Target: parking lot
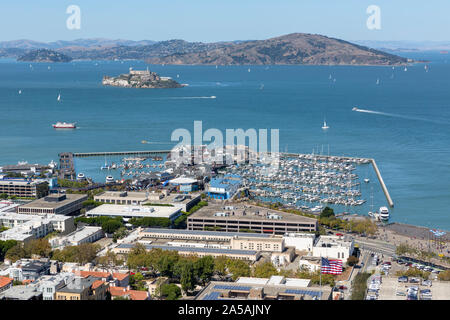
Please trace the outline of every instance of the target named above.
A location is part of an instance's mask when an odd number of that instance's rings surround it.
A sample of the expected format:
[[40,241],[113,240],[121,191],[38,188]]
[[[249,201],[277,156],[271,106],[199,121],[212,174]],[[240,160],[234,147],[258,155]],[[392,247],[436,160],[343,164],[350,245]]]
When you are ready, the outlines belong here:
[[[402,283],[398,282],[398,277],[392,276],[394,277],[388,276],[390,277],[382,277],[382,284],[380,287],[378,300],[405,300],[408,298],[406,296],[407,288],[417,286],[419,289],[419,291],[429,289],[432,295],[432,300],[450,300],[450,282],[433,281],[431,287],[414,283]],[[402,292],[406,295],[402,296],[397,295],[397,292]],[[420,300],[420,293],[418,296]]]

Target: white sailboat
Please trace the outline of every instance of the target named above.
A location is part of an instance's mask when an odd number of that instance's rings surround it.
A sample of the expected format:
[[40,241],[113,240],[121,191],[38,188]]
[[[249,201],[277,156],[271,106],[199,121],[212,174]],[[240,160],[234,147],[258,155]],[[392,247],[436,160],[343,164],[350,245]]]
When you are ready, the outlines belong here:
[[22,90],[19,90],[18,94],[19,92],[19,95],[22,94]]
[[61,99],[61,94],[58,94],[57,101],[60,101]]
[[248,72],[251,72],[251,70],[252,69],[248,68]]
[[323,130],[325,130],[329,129],[329,127],[326,122],[325,119],[322,127]]
[[376,83],[378,86],[380,83],[380,79],[378,77]]

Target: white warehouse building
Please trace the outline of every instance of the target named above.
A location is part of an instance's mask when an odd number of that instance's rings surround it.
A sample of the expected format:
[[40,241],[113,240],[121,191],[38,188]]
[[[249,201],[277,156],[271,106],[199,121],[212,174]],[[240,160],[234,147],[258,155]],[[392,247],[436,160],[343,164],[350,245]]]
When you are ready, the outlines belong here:
[[340,259],[345,262],[352,254],[354,249],[354,243],[353,239],[345,238],[341,236],[319,236],[313,248],[313,257],[321,257],[335,259]]

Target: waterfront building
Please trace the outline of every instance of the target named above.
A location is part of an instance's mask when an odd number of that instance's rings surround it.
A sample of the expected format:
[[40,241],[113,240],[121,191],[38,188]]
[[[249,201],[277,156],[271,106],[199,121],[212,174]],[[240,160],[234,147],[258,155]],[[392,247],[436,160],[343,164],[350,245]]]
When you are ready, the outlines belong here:
[[301,216],[280,211],[270,210],[265,208],[250,206],[229,206],[221,207],[209,205],[188,216],[187,221],[187,228],[190,230],[213,230],[231,232],[247,231],[282,235],[292,232],[315,232],[318,228],[318,223],[317,219]]
[[185,177],[180,177],[168,181],[173,186],[177,187],[177,190],[181,192],[188,192],[197,191],[198,189],[198,182],[196,179]]
[[45,197],[31,202],[18,207],[18,213],[29,214],[45,214],[68,215],[74,215],[78,214],[83,206],[83,202],[87,200],[89,196],[82,194],[52,194]]
[[241,186],[241,180],[228,177],[229,178],[212,178],[208,186],[207,192],[208,196],[214,199],[224,200],[232,198],[237,191]]
[[49,188],[47,182],[42,180],[21,179],[15,178],[9,178],[3,177],[0,181],[0,194],[7,194],[8,196],[12,196],[28,198],[40,198],[46,196],[48,193]]

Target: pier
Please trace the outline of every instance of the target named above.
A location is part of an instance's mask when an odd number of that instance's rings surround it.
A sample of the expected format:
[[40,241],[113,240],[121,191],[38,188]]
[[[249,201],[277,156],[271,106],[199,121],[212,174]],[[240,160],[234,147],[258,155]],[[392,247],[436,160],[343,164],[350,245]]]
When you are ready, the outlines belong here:
[[97,152],[77,153],[73,153],[73,157],[89,157],[110,156],[125,156],[132,155],[136,156],[141,155],[141,156],[150,155],[155,155],[168,154],[172,151],[168,150],[152,150],[150,151],[138,151],[106,152]]
[[375,171],[381,186],[390,207],[394,207],[394,204],[391,198],[387,188],[386,186],[379,170],[374,159],[370,159],[371,162]]

